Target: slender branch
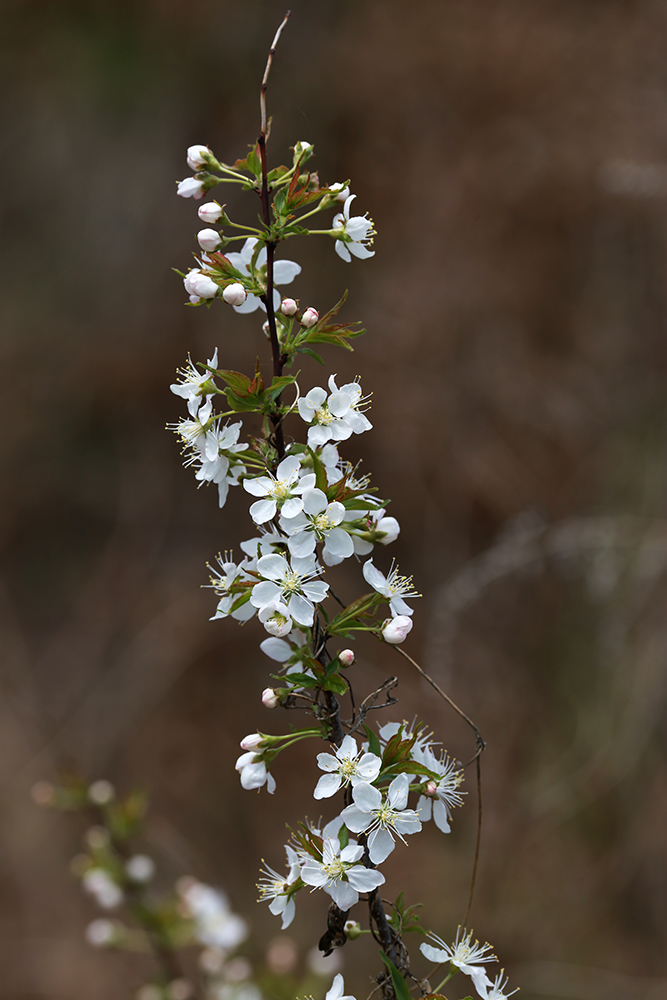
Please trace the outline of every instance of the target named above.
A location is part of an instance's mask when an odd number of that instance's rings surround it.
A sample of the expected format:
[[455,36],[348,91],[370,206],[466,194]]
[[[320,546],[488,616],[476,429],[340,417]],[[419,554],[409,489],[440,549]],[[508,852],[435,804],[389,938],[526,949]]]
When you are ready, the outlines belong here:
[[282,32],[291,14],[291,10],[288,10],[273,39],[267,60],[264,75],[262,81],[260,97],[261,131],[264,136],[266,136],[267,127],[265,95],[269,76],[273,60],[274,53]]

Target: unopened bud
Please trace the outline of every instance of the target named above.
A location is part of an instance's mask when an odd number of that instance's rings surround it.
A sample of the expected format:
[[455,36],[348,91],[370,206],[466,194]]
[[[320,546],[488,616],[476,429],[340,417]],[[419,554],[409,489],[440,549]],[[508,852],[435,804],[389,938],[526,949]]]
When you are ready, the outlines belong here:
[[243,286],[238,281],[225,287],[222,294],[225,301],[229,304],[235,306],[241,306],[246,300],[247,294]]
[[210,223],[216,222],[220,219],[223,210],[219,204],[215,202],[208,202],[198,207],[198,216],[203,222]]
[[435,796],[437,792],[437,785],[433,780],[429,780],[426,784],[423,790],[425,794],[431,796]]
[[257,733],[253,733],[245,737],[240,743],[241,748],[247,751],[255,750],[257,748],[262,744],[263,738],[261,734]]
[[115,796],[115,791],[113,785],[107,780],[101,779],[90,785],[88,789],[88,797],[90,801],[96,805],[104,805],[109,803]]
[[385,536],[377,541],[386,546],[396,540],[400,532],[400,525],[396,518],[392,517],[383,517],[378,522],[376,526],[376,530],[384,532]]
[[272,688],[266,688],[262,693],[261,699],[263,704],[266,708],[273,709],[279,705],[279,699],[274,689]]
[[218,287],[216,283],[199,269],[193,269],[184,277],[184,286],[189,295],[207,299],[213,298],[217,295]]
[[309,328],[316,324],[319,319],[319,313],[313,307],[309,307],[304,312],[301,319],[301,324],[305,327]]
[[404,615],[399,615],[392,619],[386,621],[382,628],[382,635],[385,641],[391,644],[399,644],[403,642],[413,626],[412,618]]
[[349,185],[344,186],[340,183],[336,183],[329,186],[329,190],[336,195],[336,200],[343,203],[349,197],[350,193]]
[[190,295],[189,298],[190,303],[194,305],[198,304],[201,300],[200,296],[194,295]]
[[202,181],[194,177],[188,177],[178,183],[177,191],[177,195],[186,198],[192,198],[196,200],[201,199],[204,194],[204,186]]
[[210,152],[208,147],[204,145],[199,144],[191,146],[187,149],[187,163],[190,168],[196,171],[202,168],[205,164],[205,158]]
[[282,300],[281,309],[282,313],[287,316],[290,317],[295,315],[298,309],[298,303],[292,298],[286,298]]
[[346,668],[352,666],[356,659],[354,651],[350,649],[343,649],[338,655],[338,659],[342,666]]
[[262,328],[263,332],[267,338],[268,339],[270,339],[270,326],[268,320],[267,320],[263,323]]
[[360,937],[362,933],[362,930],[359,922],[352,920],[347,920],[344,925],[344,931],[348,939],[354,940]]
[[197,235],[197,239],[200,246],[203,250],[210,251],[215,251],[222,241],[220,235],[216,230],[210,229],[202,229]]

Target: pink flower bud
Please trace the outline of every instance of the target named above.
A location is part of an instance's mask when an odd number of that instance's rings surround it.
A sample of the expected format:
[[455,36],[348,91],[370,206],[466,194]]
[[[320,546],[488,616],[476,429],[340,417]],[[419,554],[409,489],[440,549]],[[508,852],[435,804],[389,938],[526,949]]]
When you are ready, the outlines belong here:
[[304,312],[300,323],[305,327],[309,328],[316,324],[319,319],[319,313],[313,307],[309,307]]
[[178,183],[177,191],[177,195],[186,198],[193,198],[197,200],[202,198],[204,194],[203,182],[194,177],[188,177]]
[[196,171],[205,166],[205,156],[210,152],[207,146],[201,144],[190,146],[187,150],[187,163],[190,168]]
[[229,305],[238,306],[243,304],[247,297],[246,291],[240,283],[236,282],[226,286],[223,290],[223,298]]
[[253,750],[259,747],[263,740],[262,734],[254,733],[245,737],[240,743],[241,748],[247,751]]
[[435,796],[437,792],[437,785],[433,780],[429,780],[423,790],[425,794],[431,796]]
[[222,214],[222,209],[220,205],[215,202],[208,202],[199,207],[198,214],[201,221],[208,223],[213,223],[219,220]]
[[338,659],[342,666],[346,668],[352,666],[356,658],[353,650],[349,649],[343,649],[338,655]]
[[282,300],[281,310],[283,314],[289,317],[294,316],[298,309],[298,304],[294,299],[290,298],[286,298]]
[[202,229],[197,235],[197,239],[200,246],[203,250],[210,251],[215,251],[220,244],[221,238],[218,232],[212,229]]
[[276,708],[280,703],[277,695],[274,689],[270,688],[266,688],[262,693],[261,699],[264,706],[270,709]]
[[399,615],[386,622],[382,628],[382,635],[385,641],[391,644],[399,644],[403,642],[413,626],[412,620],[409,616]]

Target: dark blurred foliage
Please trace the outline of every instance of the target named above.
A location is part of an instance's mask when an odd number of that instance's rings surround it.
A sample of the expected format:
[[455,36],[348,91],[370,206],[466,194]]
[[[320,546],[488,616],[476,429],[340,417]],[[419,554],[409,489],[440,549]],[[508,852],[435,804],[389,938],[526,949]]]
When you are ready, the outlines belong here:
[[[665,430],[665,198],[667,194],[667,5],[657,0],[293,0],[293,16],[277,55],[270,87],[272,161],[285,161],[295,140],[314,142],[322,179],[351,182],[379,230],[373,260],[345,265],[327,241],[286,253],[308,264],[293,291],[322,310],[350,287],[344,320],[363,319],[370,331],[351,356],[326,352],[327,370],[360,375],[373,396],[373,432],[349,443],[344,455],[361,458],[404,528],[393,552],[423,593],[408,647],[476,721],[484,735],[484,835],[472,925],[495,946],[522,997],[651,1000],[667,997],[667,828]],[[207,621],[214,608],[204,562],[250,533],[246,499],[235,490],[221,513],[213,490],[198,490],[164,425],[183,412],[168,386],[188,352],[203,360],[218,344],[225,367],[247,369],[268,350],[256,318],[236,319],[228,308],[188,309],[174,267],[187,268],[198,225],[194,204],[174,197],[188,144],[203,142],[231,161],[257,137],[259,78],[283,6],[274,0],[78,0],[4,0],[2,7],[2,365],[2,627],[0,997],[103,1000],[132,995],[146,966],[86,947],[81,933],[95,913],[67,872],[82,832],[75,818],[38,810],[29,799],[30,786],[65,769],[149,788],[154,802],[145,848],[157,857],[165,885],[184,870],[224,888],[254,926],[251,956],[258,961],[280,926],[254,898],[259,859],[281,865],[283,823],[314,812],[311,748],[278,762],[276,797],[241,792],[233,765],[240,737],[258,727],[278,732],[287,720],[258,702],[269,671],[256,626]],[[475,835],[474,779],[448,838],[431,828],[387,863],[389,887],[425,904],[425,924],[448,938],[465,911]],[[361,643],[365,688],[397,672],[403,717],[423,717],[464,762],[475,751],[467,730],[390,650]],[[301,896],[290,935],[305,953],[323,930],[324,900]],[[377,956],[365,939],[344,949],[346,986],[362,999]],[[257,207],[231,194],[230,211],[252,219]],[[334,577],[352,595],[360,577],[346,569]],[[308,359],[300,385],[318,384],[321,370]]]

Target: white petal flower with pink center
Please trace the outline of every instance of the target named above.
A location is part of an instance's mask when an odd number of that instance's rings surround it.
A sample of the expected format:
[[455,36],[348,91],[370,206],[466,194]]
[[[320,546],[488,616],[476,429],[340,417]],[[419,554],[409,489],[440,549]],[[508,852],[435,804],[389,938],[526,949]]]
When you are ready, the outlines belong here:
[[370,397],[363,397],[360,384],[356,381],[345,385],[338,390],[333,374],[328,380],[330,395],[322,387],[314,387],[305,396],[300,398],[298,404],[299,413],[303,420],[311,425],[308,432],[308,445],[313,448],[321,447],[331,440],[346,440],[354,433],[358,434],[371,429],[372,425],[359,408]]
[[257,572],[265,579],[253,588],[250,602],[260,609],[274,601],[284,601],[292,618],[300,625],[312,626],[314,617],[314,605],[325,599],[329,586],[326,582],[313,579],[322,572],[313,555],[303,558],[293,557],[290,564],[285,557],[277,554],[262,556],[257,562]]
[[491,946],[487,943],[480,945],[478,941],[472,942],[472,931],[467,933],[459,927],[455,941],[452,945],[447,944],[443,939],[432,933],[427,934],[429,938],[440,947],[434,947],[426,943],[420,944],[420,951],[430,961],[439,964],[447,962],[471,978],[479,995],[488,1000],[488,989],[492,984],[483,966],[487,962],[497,961],[496,956],[491,953]]
[[351,254],[360,259],[366,259],[374,255],[374,251],[370,251],[366,246],[372,244],[375,233],[372,220],[364,216],[358,216],[350,217],[350,210],[352,202],[357,195],[349,195],[344,202],[343,212],[335,215],[332,226],[334,236],[338,236],[335,243],[335,250],[344,261],[351,262]]
[[346,734],[339,748],[335,749],[334,754],[320,753],[317,758],[318,766],[327,773],[320,778],[314,792],[314,798],[319,799],[331,797],[342,787],[346,787],[351,784],[354,788],[359,782],[373,782],[377,777],[381,768],[381,759],[375,754],[361,750],[352,736]]
[[250,513],[255,523],[262,524],[272,519],[279,510],[282,518],[292,519],[304,510],[304,501],[300,495],[314,487],[316,479],[314,472],[300,477],[301,464],[297,456],[288,456],[278,465],[275,476],[269,475],[245,479],[243,483],[244,489],[252,495],[262,498],[250,506]]
[[[250,277],[252,259],[255,247],[258,241],[255,237],[247,239],[241,251],[225,253],[226,257],[235,269],[243,275]],[[301,271],[300,264],[287,260],[274,260],[273,281],[275,286],[291,283]],[[258,296],[254,294],[249,294],[246,300],[242,305],[234,306],[235,312],[243,314],[254,312],[259,308],[266,309]],[[266,277],[265,272],[267,257],[266,247],[262,247],[258,255],[255,264],[255,276],[265,288]],[[280,293],[274,288],[274,310],[279,310],[281,303]]]
[[422,596],[412,587],[412,577],[406,577],[399,574],[397,566],[393,561],[387,578],[374,566],[372,559],[364,564],[362,572],[365,579],[378,593],[388,599],[391,612],[393,616],[411,616],[414,612],[405,601],[404,597],[413,598]]
[[359,863],[364,853],[363,847],[350,844],[341,850],[338,839],[324,839],[323,845],[322,861],[308,857],[301,871],[301,877],[304,883],[315,888],[322,888],[328,893],[341,910],[346,910],[358,902],[360,892],[369,892],[385,882],[385,878],[382,874]]
[[356,833],[367,832],[367,841],[370,859],[375,864],[381,864],[394,849],[394,833],[402,840],[404,836],[421,831],[421,822],[415,810],[406,808],[408,797],[410,779],[406,773],[401,773],[390,784],[385,798],[379,789],[366,782],[357,783],[353,790],[353,798],[354,804],[343,809],[341,816],[349,830]]
[[354,554],[354,546],[351,536],[340,525],[344,522],[346,511],[344,505],[337,501],[328,502],[326,495],[322,490],[316,488],[303,491],[303,512],[289,519],[284,517],[280,517],[280,526],[287,536],[290,554],[294,557],[305,557],[313,553],[318,541],[324,541],[322,556],[326,565],[333,565]]

